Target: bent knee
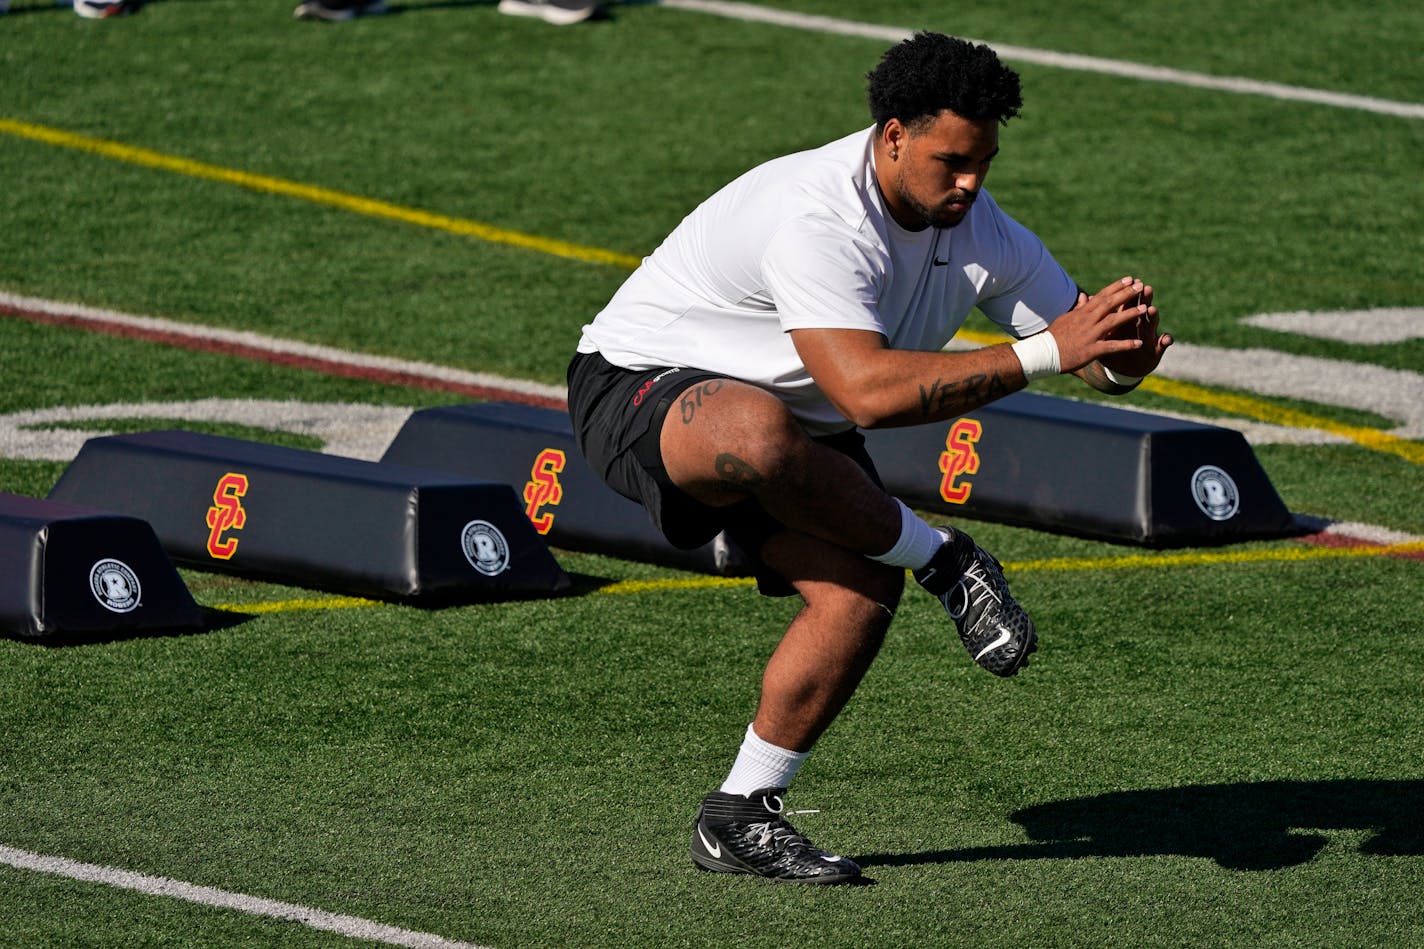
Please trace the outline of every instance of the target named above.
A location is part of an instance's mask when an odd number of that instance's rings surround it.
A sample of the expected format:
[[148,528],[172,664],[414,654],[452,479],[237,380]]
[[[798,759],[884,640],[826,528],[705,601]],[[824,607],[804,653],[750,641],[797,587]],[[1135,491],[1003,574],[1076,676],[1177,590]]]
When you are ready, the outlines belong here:
[[813,444],[781,400],[761,389],[741,382],[715,380],[690,388],[681,398],[682,405],[669,412],[661,433],[660,443],[664,464],[670,476],[680,487],[752,493],[767,483],[779,483],[805,466]]
[[863,584],[854,587],[858,596],[893,616],[898,607],[905,584],[905,568],[891,566],[867,560],[870,569]]
[[807,584],[801,593],[808,606],[815,609],[826,609],[866,619],[883,619],[887,622],[897,609],[905,584],[905,572],[902,568],[885,565],[851,554],[845,566],[827,583]]

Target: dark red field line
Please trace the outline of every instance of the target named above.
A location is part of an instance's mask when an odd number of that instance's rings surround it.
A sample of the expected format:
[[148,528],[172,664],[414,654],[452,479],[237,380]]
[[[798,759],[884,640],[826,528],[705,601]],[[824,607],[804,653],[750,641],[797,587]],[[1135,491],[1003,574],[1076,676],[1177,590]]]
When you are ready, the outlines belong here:
[[[1322,531],[1317,533],[1295,537],[1295,541],[1309,545],[1330,548],[1384,547],[1388,545],[1363,539],[1332,533],[1328,531]],[[1392,558],[1424,561],[1424,550],[1413,552],[1395,552],[1384,555]]]
[[106,321],[33,311],[0,303],[0,313],[39,323],[79,329],[111,336],[147,341],[194,351],[224,354],[282,366],[309,370],[327,375],[428,390],[454,393],[482,400],[498,400],[561,410],[567,408],[564,400],[505,388],[465,383],[398,371],[358,365],[296,354],[277,352],[233,342],[210,340],[197,336],[130,326]]

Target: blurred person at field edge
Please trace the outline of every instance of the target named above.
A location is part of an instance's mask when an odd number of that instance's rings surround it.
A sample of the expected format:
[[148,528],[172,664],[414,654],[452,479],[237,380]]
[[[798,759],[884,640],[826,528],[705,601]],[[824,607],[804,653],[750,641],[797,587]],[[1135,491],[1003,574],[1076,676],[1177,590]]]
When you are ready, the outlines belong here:
[[[857,427],[921,424],[950,420],[1025,387],[1033,379],[1071,372],[1097,391],[1123,395],[1157,367],[1172,338],[1160,333],[1152,286],[1127,276],[1089,295],[1061,268],[1036,236],[1000,209],[983,184],[999,148],[999,129],[1021,108],[1020,79],[991,49],[939,34],[920,33],[888,50],[867,79],[872,126],[816,149],[776,158],[749,171],[700,204],[634,272],[584,331],[569,369],[569,409],[581,451],[612,488],[640,502],[675,547],[696,548],[722,531],[754,561],[761,593],[800,596],[803,603],[764,668],[759,705],[724,783],[703,799],[691,837],[691,859],[699,869],[807,883],[844,883],[860,878],[855,862],[817,847],[786,820],[785,791],[814,744],[846,704],[878,652],[900,601],[906,570],[945,607],[973,661],[998,676],[1015,675],[1036,647],[1036,629],[1008,590],[999,562],[957,527],[932,527],[883,489]],[[1019,341],[966,352],[942,351],[975,307]],[[995,726],[1009,741],[1011,716]]]
[[[86,19],[104,19],[137,12],[141,5],[141,0],[73,0],[72,7],[76,14]],[[9,0],[0,0],[0,14],[9,9]]]
[[[569,25],[584,21],[595,15],[599,8],[597,0],[501,0],[497,8],[501,13],[538,18],[555,25]],[[349,21],[359,16],[375,16],[390,12],[386,0],[306,0],[295,8],[294,16],[299,19],[339,22]]]

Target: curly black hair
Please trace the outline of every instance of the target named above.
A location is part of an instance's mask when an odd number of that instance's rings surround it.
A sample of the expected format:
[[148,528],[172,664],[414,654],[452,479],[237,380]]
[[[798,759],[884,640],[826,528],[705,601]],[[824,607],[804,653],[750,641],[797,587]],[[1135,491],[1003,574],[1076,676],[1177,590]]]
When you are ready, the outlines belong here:
[[993,49],[939,33],[919,32],[887,50],[878,66],[867,75],[869,108],[877,127],[882,130],[891,117],[908,126],[920,124],[947,109],[965,119],[976,121],[992,119],[1002,123],[1017,115],[1022,104],[1019,75],[1001,63]]

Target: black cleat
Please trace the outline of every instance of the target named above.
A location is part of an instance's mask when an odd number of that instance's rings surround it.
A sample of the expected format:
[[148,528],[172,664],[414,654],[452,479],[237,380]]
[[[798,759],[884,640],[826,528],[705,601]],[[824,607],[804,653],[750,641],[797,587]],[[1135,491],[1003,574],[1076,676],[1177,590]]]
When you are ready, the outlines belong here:
[[[750,797],[714,791],[705,798],[698,813],[691,842],[691,858],[698,869],[715,872],[750,874],[781,882],[820,884],[844,883],[860,879],[860,867],[848,858],[830,854],[818,848],[783,818],[784,788],[769,788],[753,792]],[[790,813],[815,813],[808,810]]]
[[1015,675],[1037,648],[1035,627],[1031,619],[1010,594],[1000,563],[962,531],[946,532],[946,541],[926,566],[913,574],[918,583],[938,599],[954,621],[962,642],[974,661],[995,675],[1006,677]]

